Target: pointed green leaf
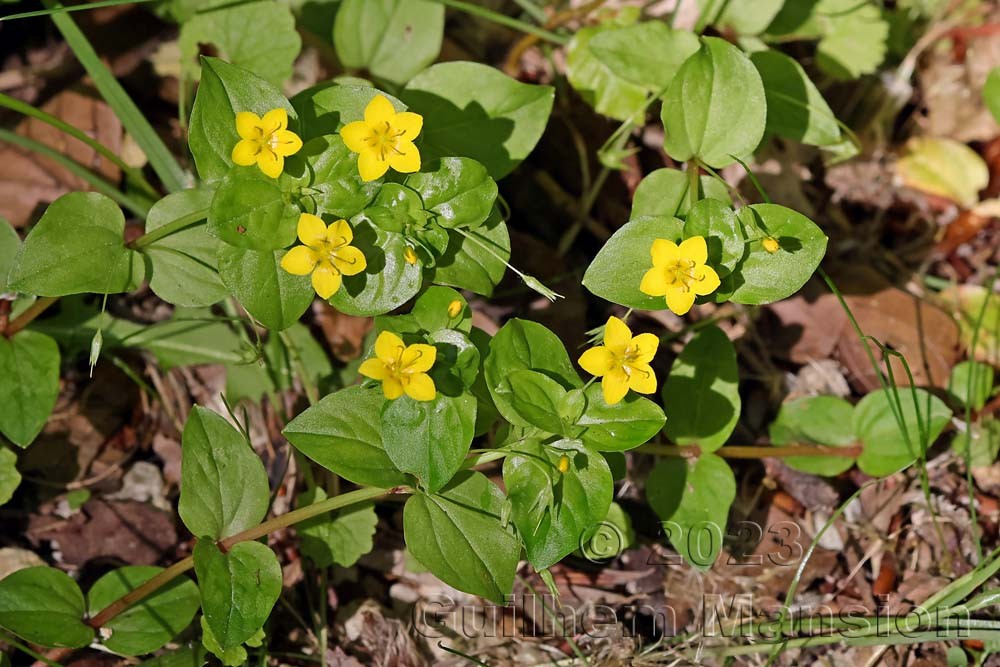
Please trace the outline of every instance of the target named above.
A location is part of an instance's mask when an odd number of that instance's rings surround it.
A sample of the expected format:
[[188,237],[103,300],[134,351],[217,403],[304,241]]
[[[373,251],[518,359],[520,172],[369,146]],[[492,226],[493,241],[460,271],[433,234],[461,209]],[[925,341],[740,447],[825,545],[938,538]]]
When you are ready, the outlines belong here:
[[25,449],[36,438],[44,426],[55,405],[59,389],[60,353],[55,341],[45,334],[29,330],[20,332],[11,338],[0,336],[0,377],[5,379],[0,384],[0,405],[6,406],[0,412],[0,432],[16,445]]
[[84,621],[86,610],[83,594],[75,581],[62,571],[51,567],[40,566],[17,570],[0,581],[0,626],[30,642],[44,646],[78,648],[86,646],[93,640],[94,631]]

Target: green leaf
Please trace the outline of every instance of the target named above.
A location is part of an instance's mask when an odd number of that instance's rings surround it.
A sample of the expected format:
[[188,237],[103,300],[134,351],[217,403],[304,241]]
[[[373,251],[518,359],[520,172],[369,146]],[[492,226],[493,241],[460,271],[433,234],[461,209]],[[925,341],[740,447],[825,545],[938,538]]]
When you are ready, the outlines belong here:
[[490,296],[503,277],[506,270],[506,262],[510,257],[510,240],[506,224],[502,220],[498,211],[494,208],[494,212],[484,225],[467,232],[471,239],[456,231],[448,230],[449,241],[446,252],[440,257],[430,273],[430,282],[469,290],[478,294]]
[[608,240],[585,272],[583,284],[591,293],[606,300],[635,309],[654,311],[666,309],[666,303],[663,297],[653,297],[642,293],[639,289],[643,275],[653,266],[650,251],[654,241],[658,239],[677,241],[683,236],[683,224],[679,219],[671,217],[643,217],[634,219],[622,227]]
[[139,663],[141,667],[201,667],[207,662],[205,649],[201,646],[196,644],[179,649],[175,651],[162,653],[156,657]]
[[287,197],[278,186],[276,181],[265,176],[255,168],[235,168],[227,174],[220,184],[211,204],[208,217],[208,232],[231,246],[262,251],[279,249],[292,244],[295,240],[299,210],[287,201]]
[[20,332],[11,338],[0,336],[0,377],[5,378],[0,384],[0,405],[5,406],[0,412],[0,432],[16,445],[24,449],[39,435],[55,405],[59,390],[60,353],[55,341],[43,333],[28,330]]
[[729,339],[718,327],[711,326],[702,330],[689,341],[680,355],[674,362],[667,380],[662,389],[662,398],[666,416],[665,432],[672,441],[681,445],[698,444],[703,452],[711,452],[723,445],[737,424],[741,408],[741,401],[738,389],[739,379],[735,350]]
[[[471,310],[465,298],[458,292],[448,287],[438,286],[431,286],[416,299],[411,314],[422,329],[431,333],[443,329],[457,329],[466,333],[470,332],[472,328],[471,319]],[[458,310],[457,315],[452,316],[453,310]]]
[[751,60],[762,78],[767,106],[766,132],[812,145],[823,146],[837,143],[842,136],[835,116],[819,91],[799,63],[783,53],[773,50],[752,53]]
[[710,570],[723,546],[729,508],[736,496],[736,480],[726,460],[712,454],[703,454],[693,463],[682,457],[661,458],[657,463],[646,482],[646,495],[649,504],[663,521],[663,528],[674,549],[690,564],[702,571]]
[[607,515],[589,541],[581,546],[580,555],[592,562],[611,559],[616,557],[635,543],[636,536],[630,517],[617,502],[612,502]]
[[1000,123],[1000,67],[996,67],[990,71],[984,86],[982,94],[985,104],[997,122]]
[[469,450],[474,433],[476,402],[472,394],[464,393],[456,397],[445,396],[439,392],[432,401],[416,401],[407,396],[385,402],[381,414],[381,428],[385,452],[399,470],[413,474],[428,492],[435,493],[451,480],[461,467]]
[[225,649],[237,646],[253,636],[266,621],[282,590],[282,574],[279,562],[273,551],[264,544],[252,541],[236,543],[224,555],[212,540],[199,539],[194,550],[194,565],[200,591],[204,616],[220,646]]
[[182,23],[178,42],[184,67],[191,67],[204,43],[215,45],[220,56],[232,65],[253,73],[274,85],[279,85],[291,76],[293,64],[301,48],[301,40],[295,27],[295,19],[288,7],[280,3],[259,1],[239,3],[224,2],[208,11],[198,12]]
[[765,31],[787,1],[796,2],[796,0],[700,0],[703,14],[699,19],[699,23],[710,23],[721,28],[726,28],[740,35],[756,35]]
[[[301,540],[301,552],[320,568],[329,567],[336,564],[342,567],[351,567],[364,555],[371,551],[378,518],[372,503],[361,503],[311,518],[296,525],[296,530]],[[319,487],[314,487],[311,491],[301,494],[298,499],[298,507],[304,507],[326,499],[328,495]]]
[[544,131],[553,105],[554,91],[552,87],[521,83],[491,67],[473,62],[448,62],[433,65],[409,81],[400,96],[410,109],[425,118],[420,146],[423,162],[429,162],[442,156],[462,156],[475,159],[486,167],[493,178],[498,180],[512,171],[533,149]]
[[971,447],[971,451],[968,455],[971,468],[986,468],[991,466],[995,463],[1000,452],[1000,422],[995,419],[986,419],[980,422],[971,424],[967,433],[963,433],[954,438],[951,445],[952,450],[960,459],[965,460],[967,447]]
[[15,264],[17,256],[21,246],[21,241],[16,230],[12,227],[8,221],[0,216],[0,293],[10,291],[8,278]]
[[742,226],[732,208],[728,205],[715,199],[702,199],[695,204],[690,211],[684,225],[683,237],[704,236],[708,250],[708,264],[716,269],[720,276],[728,275],[744,257],[746,247]]
[[385,400],[380,389],[351,386],[327,396],[292,420],[282,431],[286,438],[300,451],[318,464],[356,484],[387,487],[410,483],[409,478],[396,469],[383,448],[380,413]]
[[202,647],[218,658],[221,663],[227,667],[240,667],[246,663],[247,659],[247,652],[243,645],[238,645],[231,648],[225,649],[221,646],[215,637],[206,619],[203,615],[200,620],[200,624],[202,629]]
[[700,50],[688,59],[674,78],[664,98],[662,116],[666,132],[665,150],[674,160],[685,161],[696,158],[714,168],[722,168],[753,152],[763,137],[767,115],[765,94],[760,76],[748,58],[736,47],[721,38],[703,38]]
[[575,33],[567,47],[566,64],[566,73],[571,86],[599,113],[623,121],[635,118],[647,107],[647,90],[644,86],[629,80],[612,70],[610,63],[596,54],[592,48],[592,41],[603,34],[617,32],[622,29],[609,21],[599,25],[583,27]]
[[308,382],[318,384],[334,372],[327,352],[306,326],[300,323],[296,323],[279,335],[270,335],[263,345],[263,358],[248,364],[232,364],[227,367],[226,396],[234,404],[243,398],[256,402],[267,393],[289,390],[301,374],[294,359],[299,357]]
[[321,216],[325,214],[337,218],[348,219],[366,207],[374,198],[382,183],[381,179],[367,182],[361,180],[357,165],[357,159],[345,145],[338,135],[316,137],[305,144],[296,157],[304,160],[304,171],[299,181],[303,189],[300,201],[308,207],[310,212]]
[[[661,168],[649,173],[641,180],[634,193],[631,217],[635,219],[652,216],[669,218],[674,217],[684,218],[688,215],[690,202],[688,175],[684,172],[669,168]],[[720,201],[728,205],[732,203],[725,184],[710,176],[704,175],[699,178],[703,197]]]
[[[608,512],[613,497],[613,481],[609,466],[602,455],[584,447],[578,440],[563,440],[545,445],[536,440],[529,440],[512,447],[515,452],[504,459],[503,476],[511,506],[511,515],[525,546],[528,560],[536,570],[549,567],[588,542]],[[559,463],[563,456],[567,457],[567,472],[560,472]]]
[[436,494],[415,493],[404,506],[404,535],[408,550],[422,564],[445,583],[465,592],[481,596],[500,605],[511,592],[521,549],[512,527],[504,522],[506,499],[503,493],[480,472],[465,471],[456,476],[449,485]]
[[[212,305],[223,299],[228,293],[218,274],[217,255],[220,243],[207,232],[206,225],[198,223],[171,234],[156,241],[142,250],[151,262],[150,287],[157,296],[171,304],[192,307],[204,307]],[[170,222],[208,209],[214,193],[208,189],[191,189],[167,195],[151,208],[146,220],[146,233],[151,232]]]
[[20,484],[22,478],[16,467],[17,459],[17,455],[11,450],[3,447],[0,451],[0,506],[4,505],[12,498],[14,493]]
[[951,139],[927,137],[916,137],[907,143],[907,152],[896,164],[897,172],[906,186],[949,199],[966,208],[971,208],[979,202],[979,192],[989,185],[990,173],[986,162],[978,153],[965,144]]
[[502,392],[507,400],[512,411],[506,418],[513,424],[520,426],[534,426],[548,433],[557,434],[563,432],[564,428],[560,412],[560,406],[567,392],[560,383],[543,373],[524,369],[508,370],[494,394]]
[[994,371],[992,367],[976,361],[963,361],[953,367],[949,378],[948,391],[953,398],[962,405],[977,411],[982,409],[993,391]]
[[512,373],[518,370],[533,370],[548,376],[566,389],[581,387],[582,383],[560,339],[552,332],[541,324],[516,318],[508,321],[497,333],[489,344],[490,352],[484,364],[484,376],[496,407],[504,418],[516,424],[526,423],[513,405],[508,379]]
[[422,270],[419,262],[411,264],[405,259],[406,241],[402,234],[387,231],[360,220],[354,227],[354,239],[352,244],[364,253],[367,263],[366,271],[354,276],[345,276],[341,288],[331,297],[330,302],[336,309],[348,315],[363,316],[381,315],[398,307],[417,294],[422,284]]
[[889,23],[883,19],[880,8],[869,3],[855,0],[821,0],[814,8],[822,25],[823,36],[817,47],[816,62],[821,69],[835,78],[844,79],[855,79],[864,74],[874,73],[887,54],[887,42],[890,30]]
[[420,0],[343,0],[335,20],[333,35],[333,41],[339,61],[347,68],[368,70],[375,77],[397,84],[404,84],[436,59],[440,51],[443,37],[445,12],[442,4]]
[[[784,403],[769,430],[771,443],[776,446],[799,444],[813,444],[834,447],[844,447],[854,445],[857,440],[853,427],[853,416],[854,406],[840,398],[832,396],[815,396],[801,398]],[[843,456],[801,456],[782,459],[791,467],[804,472],[825,476],[836,476],[854,466],[854,458]]]
[[[112,634],[101,642],[109,650],[119,655],[134,656],[145,654],[157,650],[180,634],[192,621],[201,604],[198,588],[189,578],[182,576],[170,582],[116,616],[104,625]],[[139,566],[127,566],[109,572],[97,580],[91,588],[87,596],[91,616],[163,571],[161,567]]]
[[222,246],[219,253],[219,268],[222,279],[247,312],[267,328],[278,332],[295,324],[313,301],[314,293],[309,276],[298,276],[290,274],[280,267],[280,262],[286,250],[264,251],[249,250],[230,246]]
[[697,51],[700,45],[698,38],[694,33],[684,30],[674,30],[661,21],[649,21],[619,28],[599,31],[589,40],[589,48],[594,57],[604,65],[615,76],[640,86],[650,92],[660,92],[667,88],[685,60]]
[[289,113],[289,130],[296,131],[295,112],[280,90],[253,74],[216,58],[202,57],[201,80],[192,111],[188,136],[189,147],[194,158],[199,177],[206,182],[217,181],[226,176],[234,165],[231,156],[232,150],[240,138],[236,130],[235,117],[237,112],[248,111],[261,116],[272,109],[283,108]]
[[10,277],[10,287],[18,291],[39,296],[60,296],[90,292],[105,294],[124,292],[134,288],[144,277],[144,267],[141,257],[124,246],[125,219],[118,205],[106,196],[96,193],[73,192],[60,197],[50,205],[26,238],[17,258],[15,267]]
[[903,428],[901,429],[893,409],[893,396],[891,392],[881,389],[869,393],[855,406],[853,418],[854,431],[863,445],[862,453],[857,462],[860,469],[867,474],[876,477],[886,476],[914,462],[935,441],[949,421],[952,414],[946,404],[935,396],[922,389],[902,387],[897,390],[899,402],[898,408]]
[[[825,254],[827,239],[820,228],[805,216],[791,209],[776,204],[756,204],[740,209],[738,216],[747,228],[749,253],[735,271],[723,279],[722,286],[716,296],[718,300],[727,298],[737,303],[757,305],[775,302],[794,294],[808,281],[818,267]],[[762,246],[761,238],[772,237],[778,241],[779,247],[773,255]]]
[[182,435],[182,482],[178,511],[184,524],[194,535],[219,539],[227,537],[257,525],[266,515],[269,503],[269,488],[267,476],[262,463],[241,434],[221,416],[197,405],[189,416]]
[[665,417],[663,410],[651,401],[631,393],[616,405],[608,405],[605,401],[600,385],[594,384],[586,389],[586,408],[583,414],[577,421],[577,425],[585,428],[580,437],[588,447],[601,451],[626,451],[647,442],[658,433],[664,425]]
[[405,183],[419,194],[423,202],[423,208],[437,216],[436,220],[443,228],[470,228],[478,226],[488,219],[498,194],[497,186],[483,165],[469,158],[446,157],[423,167],[424,171],[408,176]]
[[354,85],[326,82],[300,92],[290,100],[299,115],[302,127],[302,138],[304,142],[326,135],[336,135],[343,126],[351,122],[362,120],[364,110],[373,98],[380,94],[386,97],[393,105],[397,112],[405,111],[407,107],[400,100],[369,85]]
[[65,573],[52,567],[40,566],[18,570],[0,580],[0,626],[31,643],[49,647],[81,648],[88,645],[93,639],[93,629],[84,622],[86,611],[84,597],[77,583]]
[[477,378],[480,367],[480,351],[465,332],[453,329],[440,329],[427,336],[427,342],[435,346],[437,353],[437,360],[434,367],[430,372],[439,392],[451,396],[455,396],[470,388]]

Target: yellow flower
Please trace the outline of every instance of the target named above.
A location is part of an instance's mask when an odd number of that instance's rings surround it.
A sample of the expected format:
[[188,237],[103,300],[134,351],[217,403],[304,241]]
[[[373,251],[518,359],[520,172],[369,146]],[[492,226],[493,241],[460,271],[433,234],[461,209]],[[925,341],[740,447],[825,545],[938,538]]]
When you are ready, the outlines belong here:
[[762,246],[768,253],[773,254],[777,253],[780,248],[780,243],[777,239],[770,237],[765,237],[762,241]]
[[296,275],[305,275],[312,274],[312,286],[321,298],[328,299],[337,292],[342,283],[342,275],[356,275],[366,269],[366,259],[361,250],[350,245],[354,235],[350,226],[345,220],[338,220],[327,227],[321,218],[311,214],[304,213],[299,216],[297,228],[298,239],[305,245],[297,246],[288,251],[281,260],[281,267],[289,273]]
[[661,239],[655,240],[650,249],[653,267],[645,273],[640,285],[640,291],[651,296],[665,296],[667,307],[677,315],[684,315],[691,309],[696,297],[711,294],[720,286],[719,276],[713,268],[707,265],[707,246],[704,236],[694,236],[683,241],[679,246],[672,241]]
[[463,305],[461,301],[457,299],[450,301],[447,310],[448,317],[452,319],[459,317],[463,310]]
[[658,348],[659,340],[654,334],[646,333],[633,337],[630,329],[621,319],[611,316],[605,325],[604,344],[585,351],[579,359],[580,366],[589,373],[597,377],[602,377],[602,388],[605,400],[610,405],[616,404],[622,400],[630,388],[638,393],[649,394],[656,392],[656,378],[650,364]]
[[377,338],[374,347],[375,357],[362,362],[359,371],[362,376],[381,381],[384,395],[388,400],[394,400],[405,394],[418,401],[429,401],[435,399],[436,389],[433,380],[427,373],[434,364],[436,357],[436,350],[433,346],[425,344],[415,344],[406,346],[400,337],[393,333],[384,330]]
[[232,161],[241,166],[251,166],[256,164],[264,174],[272,178],[277,178],[281,175],[284,165],[284,158],[293,155],[301,149],[303,141],[294,133],[287,130],[288,120],[287,112],[283,109],[278,108],[268,111],[262,118],[251,112],[240,112],[236,114],[236,128],[241,139],[232,150]]
[[374,97],[364,110],[364,120],[349,123],[339,131],[345,144],[350,150],[359,154],[358,167],[362,181],[372,181],[384,175],[390,167],[401,173],[411,173],[419,171],[421,164],[419,152],[413,141],[421,131],[423,119],[419,114],[408,112],[397,113],[388,99],[381,94]]

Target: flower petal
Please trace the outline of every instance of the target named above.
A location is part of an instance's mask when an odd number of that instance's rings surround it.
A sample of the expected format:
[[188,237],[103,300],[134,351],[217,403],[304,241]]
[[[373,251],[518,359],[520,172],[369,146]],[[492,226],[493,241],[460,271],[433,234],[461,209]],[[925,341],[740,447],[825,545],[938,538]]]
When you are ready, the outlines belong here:
[[655,266],[644,274],[639,287],[641,292],[650,296],[664,296],[672,283],[668,278],[665,268]]
[[258,155],[257,159],[257,163],[262,172],[268,177],[276,179],[280,176],[283,170],[284,162],[284,158],[278,155],[266,147],[262,147],[262,149]]
[[602,380],[602,389],[605,401],[608,405],[614,405],[621,401],[628,392],[630,378],[623,369],[619,367],[604,376]]
[[670,290],[666,293],[666,302],[669,309],[677,315],[684,315],[691,309],[696,296],[693,290],[679,288]]
[[238,142],[232,150],[231,157],[234,163],[241,166],[252,166],[257,162],[258,156],[262,149],[261,144],[255,141],[243,139]]
[[399,141],[396,145],[396,151],[391,153],[388,157],[389,164],[392,168],[401,173],[414,173],[420,170],[421,162],[419,151],[412,141]]
[[261,120],[261,126],[264,133],[268,135],[287,129],[288,121],[287,111],[283,108],[276,108],[267,112]]
[[396,112],[391,102],[384,95],[378,94],[369,102],[364,111],[364,119],[366,124],[372,129],[379,127],[392,120]]
[[334,248],[349,245],[353,239],[353,231],[349,223],[345,219],[340,219],[331,224],[325,231],[325,238]]
[[314,289],[319,296],[324,299],[328,299],[339,290],[342,283],[342,277],[340,273],[337,269],[327,262],[323,261],[318,264],[316,268],[312,273],[311,283]]
[[257,114],[250,112],[237,112],[235,119],[236,128],[241,139],[258,141],[262,138],[261,123],[261,119]]
[[672,241],[664,239],[655,239],[650,249],[653,266],[657,267],[661,267],[673,262],[679,258],[679,250],[677,244]]
[[302,141],[298,135],[288,130],[280,130],[273,135],[271,145],[273,150],[279,155],[285,157],[290,156],[298,152],[302,147]]
[[409,141],[413,141],[419,134],[422,128],[423,122],[423,117],[417,113],[409,112],[402,112],[395,115],[391,122],[392,128],[397,131],[402,131],[401,139]]
[[632,335],[631,331],[625,322],[617,317],[611,316],[606,323],[604,330],[604,343],[608,350],[619,357],[623,356],[632,339]]
[[605,346],[596,346],[585,351],[580,357],[578,361],[579,365],[588,373],[596,377],[604,376],[612,370],[615,366],[615,358]]
[[389,371],[384,362],[378,359],[367,359],[359,366],[359,373],[365,377],[377,380],[383,380],[390,375]]
[[403,395],[404,391],[403,385],[397,377],[393,376],[387,376],[382,382],[383,393],[386,399],[390,400],[394,400]]
[[367,182],[375,180],[384,175],[389,169],[389,161],[380,159],[378,152],[370,149],[367,149],[359,153],[358,166],[360,175],[363,181]]
[[367,141],[372,134],[371,130],[365,122],[361,121],[356,121],[348,124],[341,128],[340,135],[348,149],[355,153],[359,153],[372,148]]
[[651,362],[657,351],[660,340],[656,335],[649,333],[642,333],[632,339],[631,344],[636,353],[635,359],[636,363],[647,364]]
[[680,256],[685,259],[693,261],[697,264],[704,264],[708,259],[706,239],[702,236],[695,236],[684,240],[679,246],[678,249]]
[[705,265],[696,270],[699,272],[699,280],[692,284],[692,288],[697,295],[702,296],[710,294],[719,288],[721,282],[717,273],[712,267]]
[[430,345],[424,344],[414,344],[407,347],[404,352],[401,359],[401,367],[404,371],[414,373],[424,373],[431,369],[436,359],[436,348]]
[[367,267],[366,258],[361,250],[353,246],[344,246],[333,252],[333,264],[341,273],[347,276],[352,276],[361,273]]
[[319,259],[318,253],[306,246],[296,246],[287,252],[282,258],[279,265],[287,272],[294,275],[307,275],[311,273],[315,267]]
[[374,351],[377,358],[387,363],[394,362],[401,356],[401,352],[405,349],[405,345],[399,336],[389,331],[383,331],[378,337],[374,345]]
[[655,393],[657,385],[656,376],[651,367],[647,364],[634,364],[630,366],[629,381],[629,387],[636,392],[644,394],[650,394]]
[[432,378],[425,373],[417,373],[409,376],[409,381],[404,384],[405,393],[416,401],[430,401],[434,399],[436,395],[436,388]]
[[323,243],[326,239],[327,227],[321,218],[315,215],[307,213],[301,213],[297,223],[297,235],[300,241],[306,245],[312,247],[316,247]]

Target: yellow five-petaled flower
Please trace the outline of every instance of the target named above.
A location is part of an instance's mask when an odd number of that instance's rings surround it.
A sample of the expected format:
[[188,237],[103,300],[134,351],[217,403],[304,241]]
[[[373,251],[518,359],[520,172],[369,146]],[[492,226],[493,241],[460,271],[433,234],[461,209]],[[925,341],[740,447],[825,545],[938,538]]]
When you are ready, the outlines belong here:
[[328,299],[337,292],[342,283],[342,275],[350,276],[363,272],[367,265],[365,257],[361,250],[350,245],[353,239],[353,233],[349,224],[343,219],[337,221],[328,226],[317,216],[303,212],[299,218],[297,228],[298,239],[305,245],[297,246],[288,251],[282,259],[280,265],[287,272],[296,275],[307,275],[311,273],[311,282],[317,294],[324,299]]
[[624,398],[630,388],[638,393],[649,394],[656,392],[656,378],[650,364],[658,348],[659,340],[654,334],[646,333],[633,337],[630,329],[621,319],[611,316],[605,325],[603,346],[597,346],[585,351],[579,359],[580,366],[589,373],[602,379],[602,388],[605,401],[610,405],[616,404]]
[[653,242],[650,250],[653,267],[646,272],[641,281],[640,291],[650,296],[665,297],[668,308],[678,315],[684,315],[691,309],[696,297],[710,294],[720,287],[720,278],[713,268],[707,265],[707,246],[705,238],[701,236],[695,236],[682,241],[679,246],[671,240],[658,239]]
[[278,107],[269,111],[262,118],[251,112],[239,112],[236,116],[236,129],[241,139],[233,148],[231,157],[234,163],[241,166],[251,166],[256,164],[264,174],[272,178],[278,178],[284,169],[284,158],[293,155],[301,149],[302,141],[296,134],[287,129],[288,121],[287,111]]
[[414,344],[406,346],[400,337],[391,332],[383,331],[376,340],[374,347],[375,357],[363,362],[359,370],[361,375],[382,382],[382,389],[385,397],[390,400],[394,400],[405,394],[417,401],[429,401],[435,399],[436,391],[434,381],[427,373],[432,367],[436,358],[436,350],[433,346],[425,344]]
[[419,152],[413,141],[421,131],[423,119],[419,114],[408,112],[397,113],[389,100],[381,94],[371,99],[364,112],[364,120],[348,123],[339,132],[345,144],[350,150],[359,154],[358,165],[360,175],[363,181],[372,181],[384,175],[390,167],[401,173],[413,173],[419,171],[421,165]]

